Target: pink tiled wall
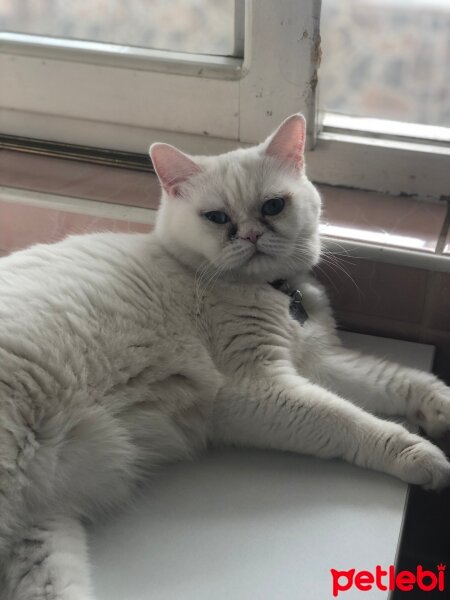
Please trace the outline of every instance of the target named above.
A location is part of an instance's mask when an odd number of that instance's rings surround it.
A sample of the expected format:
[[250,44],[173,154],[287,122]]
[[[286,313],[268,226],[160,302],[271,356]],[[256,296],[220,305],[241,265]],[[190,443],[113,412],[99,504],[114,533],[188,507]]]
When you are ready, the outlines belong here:
[[127,221],[95,217],[88,215],[2,201],[0,199],[0,252],[4,254],[19,249],[38,243],[44,243],[55,242],[69,235],[103,231],[130,232],[147,232],[151,229],[150,225]]
[[431,344],[436,346],[436,356],[435,367],[440,376],[450,382],[450,274],[430,271],[354,258],[350,258],[340,263],[345,272],[331,265],[322,264],[315,274],[327,288],[340,326],[345,329],[360,332]]
[[160,189],[156,176],[150,172],[139,171],[66,159],[49,157],[7,150],[2,149],[0,153],[0,185],[81,198],[117,204],[135,206],[147,208],[157,208],[159,203]]

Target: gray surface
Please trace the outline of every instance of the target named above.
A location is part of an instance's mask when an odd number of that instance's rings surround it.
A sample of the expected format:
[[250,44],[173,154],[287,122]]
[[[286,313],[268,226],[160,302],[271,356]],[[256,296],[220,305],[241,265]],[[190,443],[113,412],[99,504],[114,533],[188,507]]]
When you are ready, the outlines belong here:
[[[195,463],[170,466],[155,478],[152,486],[123,514],[91,532],[91,548],[95,589],[100,600],[325,600],[332,597],[330,569],[373,569],[376,564],[389,565],[394,561],[404,508],[407,486],[391,477],[338,462],[271,452],[226,450],[209,454]],[[432,347],[344,333],[345,344],[389,356],[412,366],[430,368]],[[351,600],[362,597],[360,591],[347,591],[344,598]],[[386,593],[372,590],[370,599],[386,598]]]
[[410,367],[431,371],[434,354],[434,347],[429,345],[375,336],[365,335],[341,331],[340,337],[344,345],[349,348],[359,350],[362,352],[379,356],[392,360]]

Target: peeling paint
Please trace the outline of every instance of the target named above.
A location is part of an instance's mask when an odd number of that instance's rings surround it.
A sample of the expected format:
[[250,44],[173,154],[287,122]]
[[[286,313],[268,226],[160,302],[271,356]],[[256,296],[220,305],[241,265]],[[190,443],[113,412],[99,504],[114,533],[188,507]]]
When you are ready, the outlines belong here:
[[313,37],[312,41],[311,52],[311,62],[313,70],[310,78],[307,83],[308,89],[306,95],[304,93],[305,99],[310,99],[314,94],[317,87],[318,81],[318,69],[320,65],[322,56],[321,41],[321,37],[318,31]]
[[314,36],[313,41],[312,52],[311,56],[312,62],[315,66],[316,70],[320,65],[322,57],[321,41],[321,37],[319,33],[318,33]]
[[314,71],[309,81],[308,80],[308,85],[311,93],[314,93],[318,83],[318,78],[317,69],[314,69]]

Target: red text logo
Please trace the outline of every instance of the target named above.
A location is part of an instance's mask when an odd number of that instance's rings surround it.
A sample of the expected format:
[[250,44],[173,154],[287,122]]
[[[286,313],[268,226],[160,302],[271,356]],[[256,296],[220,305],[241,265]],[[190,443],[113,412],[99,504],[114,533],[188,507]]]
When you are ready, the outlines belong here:
[[353,587],[361,591],[370,591],[374,587],[383,591],[392,590],[410,591],[417,589],[424,591],[434,591],[432,590],[444,591],[445,587],[445,571],[446,565],[438,564],[436,572],[429,570],[424,570],[422,566],[418,565],[415,572],[405,570],[396,572],[394,565],[389,566],[386,571],[379,565],[377,565],[374,572],[368,571],[357,571],[353,569],[338,571],[340,570],[331,569],[333,597],[337,597],[342,592],[347,591]]

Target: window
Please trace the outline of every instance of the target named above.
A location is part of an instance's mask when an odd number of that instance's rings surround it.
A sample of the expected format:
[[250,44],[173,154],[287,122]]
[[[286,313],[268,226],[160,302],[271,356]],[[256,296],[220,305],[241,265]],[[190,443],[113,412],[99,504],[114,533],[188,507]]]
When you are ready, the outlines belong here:
[[3,31],[8,32],[89,41],[128,46],[162,49],[184,52],[224,55],[235,55],[234,40],[234,0],[148,0],[77,0],[73,2],[62,0],[37,0],[14,2],[10,0],[0,0],[0,11]]
[[381,191],[439,197],[447,195],[450,182],[446,165],[450,158],[450,80],[446,73],[448,69],[448,41],[450,33],[450,3],[445,0],[322,0],[321,24],[323,61],[319,74],[323,129],[317,144],[318,151],[314,158],[314,176],[328,183]]
[[[223,0],[145,1],[145,16],[164,10],[196,10],[192,14],[208,16],[212,24],[204,27],[205,20],[194,19],[189,37],[164,26],[164,38],[148,37],[133,44],[112,7],[124,6],[123,0],[82,0],[76,3],[54,2],[65,9],[86,6],[92,11],[84,32],[70,33],[51,28],[44,18],[34,21],[30,30],[20,23],[6,25],[5,7],[42,5],[46,0],[23,3],[0,0],[1,21],[0,44],[0,131],[7,134],[146,154],[149,143],[158,140],[174,143],[191,153],[214,153],[233,149],[238,144],[257,143],[288,115],[300,110],[308,119],[309,174],[316,182],[389,192],[441,197],[450,190],[450,139],[445,102],[440,117],[430,121],[432,101],[428,102],[426,114],[414,118],[420,125],[406,126],[411,113],[398,107],[390,113],[375,110],[375,103],[384,110],[389,102],[375,102],[376,95],[370,91],[368,110],[358,108],[362,94],[352,77],[356,70],[365,71],[362,50],[355,51],[346,65],[339,43],[356,47],[352,37],[382,44],[387,27],[370,36],[361,32],[363,25],[371,31],[376,19],[368,17],[370,8],[374,15],[399,15],[412,25],[419,11],[443,11],[439,20],[421,18],[421,44],[436,44],[434,22],[443,30],[448,22],[448,1],[437,0],[323,0],[322,31],[325,58],[319,70],[321,51],[319,32],[321,0]],[[387,79],[395,79],[400,63],[385,67],[374,61],[372,80],[381,71]],[[431,77],[443,92],[449,84],[444,70],[438,68]],[[105,34],[100,24],[109,19],[122,26]],[[210,45],[215,26],[222,28],[220,47]],[[127,2],[127,24],[132,14],[145,0]],[[333,82],[331,58],[341,61],[336,68],[345,76]],[[322,111],[316,112],[316,87],[319,79]],[[428,94],[432,85],[415,83],[417,93]],[[227,7],[228,18],[211,16]],[[400,46],[401,34],[390,38]],[[99,17],[93,7],[103,7]]]
[[[275,127],[288,114],[300,110],[309,116],[311,132],[314,124],[314,63],[311,59],[318,32],[318,4],[314,2],[300,3],[294,0],[246,2],[235,0],[234,47],[239,48],[244,40],[243,56],[203,55],[128,47],[115,48],[98,42],[82,42],[4,32],[0,36],[0,68],[2,80],[7,83],[0,90],[0,128],[4,133],[144,153],[152,140],[161,139],[178,144],[192,152],[213,152],[235,148],[236,142],[254,143]],[[302,36],[296,35],[300,26]]]
[[450,78],[445,74],[448,67],[448,41],[450,37],[450,1],[443,0],[323,0],[321,24],[323,40],[323,62],[321,70],[321,103],[326,111],[359,117],[369,117],[429,125],[450,127]]

